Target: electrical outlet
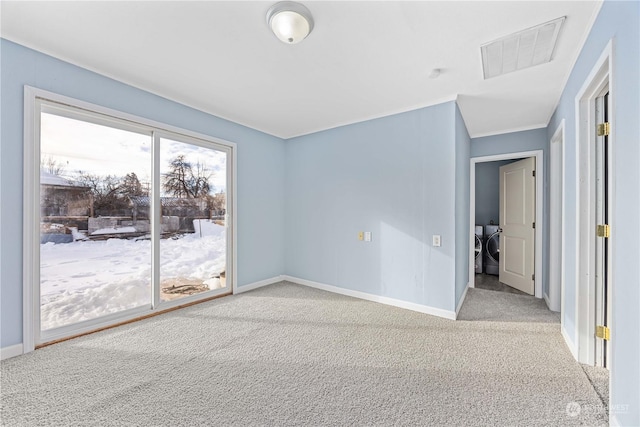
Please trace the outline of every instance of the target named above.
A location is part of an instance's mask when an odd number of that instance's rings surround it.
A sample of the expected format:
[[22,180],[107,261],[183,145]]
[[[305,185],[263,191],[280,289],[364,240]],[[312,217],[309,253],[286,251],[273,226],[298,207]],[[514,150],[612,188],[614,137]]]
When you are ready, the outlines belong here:
[[369,242],[372,240],[372,233],[370,231],[366,231],[365,233],[364,231],[364,241]]
[[363,241],[364,239],[364,232],[360,231],[359,233],[358,231],[358,239],[359,241]]
[[432,245],[435,247],[440,247],[441,245],[441,236],[439,235],[433,235],[432,238]]

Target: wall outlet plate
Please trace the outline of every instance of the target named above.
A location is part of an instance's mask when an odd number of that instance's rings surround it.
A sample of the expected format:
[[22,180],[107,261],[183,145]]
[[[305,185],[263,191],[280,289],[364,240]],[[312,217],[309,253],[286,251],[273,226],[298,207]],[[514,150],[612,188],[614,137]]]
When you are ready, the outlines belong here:
[[432,238],[432,245],[435,247],[440,247],[441,245],[441,236],[439,235],[433,235]]
[[365,233],[364,231],[364,241],[369,242],[372,240],[372,233],[370,231],[366,231]]
[[363,241],[364,239],[364,232],[360,231],[359,233],[358,231],[358,239],[359,241]]

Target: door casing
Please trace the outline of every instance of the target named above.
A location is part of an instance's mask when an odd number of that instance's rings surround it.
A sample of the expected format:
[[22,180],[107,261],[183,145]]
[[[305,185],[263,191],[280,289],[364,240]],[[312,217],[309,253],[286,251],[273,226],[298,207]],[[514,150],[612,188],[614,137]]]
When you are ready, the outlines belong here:
[[[565,121],[563,118],[550,141],[550,178],[549,182],[550,196],[549,255],[549,295],[543,295],[551,311],[563,312],[565,302],[564,290],[565,270],[565,198],[565,179],[564,175],[565,167]],[[561,315],[561,324],[565,321]]]
[[[575,179],[578,214],[576,224],[576,259],[575,340],[572,350],[577,360],[582,363],[592,365],[596,364],[596,348],[595,327],[598,316],[597,309],[597,292],[595,278],[595,228],[596,224],[595,181],[595,149],[597,141],[596,126],[596,98],[603,94],[603,90],[608,86],[610,92],[614,94],[613,67],[613,41],[609,41],[576,97],[575,102],[576,126],[576,174]],[[616,193],[613,180],[609,180],[608,216],[613,238],[607,239],[608,251],[608,283],[611,290],[614,286],[614,268],[615,256],[612,241],[615,237],[614,210]],[[609,116],[611,131],[609,138],[609,171],[614,171],[615,161],[613,147],[615,143],[615,98],[611,97]],[[608,324],[612,331],[612,340],[616,337],[613,323]],[[615,308],[614,301],[610,298],[610,314]],[[613,349],[610,341],[609,346],[611,356]]]
[[[504,160],[519,159],[527,157],[536,157],[536,185],[535,189],[536,199],[536,220],[535,243],[535,286],[535,297],[539,298],[543,298],[542,285],[542,259],[543,231],[545,226],[543,212],[543,201],[544,154],[543,150],[527,151],[475,157],[470,158],[470,206],[469,241],[470,248],[474,248],[475,234],[475,205],[476,201],[475,188],[476,163],[480,163]],[[475,287],[474,253],[469,250],[469,287]]]

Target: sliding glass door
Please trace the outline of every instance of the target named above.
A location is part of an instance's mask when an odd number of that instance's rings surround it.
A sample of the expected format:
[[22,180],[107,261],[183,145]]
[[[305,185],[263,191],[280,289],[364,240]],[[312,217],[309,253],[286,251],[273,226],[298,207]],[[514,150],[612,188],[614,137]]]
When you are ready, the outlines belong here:
[[25,227],[39,228],[32,241],[38,239],[32,274],[34,306],[35,344],[40,344],[139,317],[151,312],[231,292],[231,229],[230,202],[232,146],[116,117],[43,99],[34,101],[34,154],[39,161],[32,190],[33,221],[25,220]]
[[46,105],[41,112],[40,155],[40,313],[41,330],[45,331],[109,315],[150,304],[151,266],[151,246],[148,237],[149,227],[143,227],[132,220],[130,212],[131,197],[141,197],[149,193],[151,173],[151,133],[129,127],[127,130],[89,121],[80,114],[70,114],[67,110]]
[[160,301],[167,301],[179,299],[208,291],[226,288],[227,254],[226,203],[227,181],[227,156],[225,152],[198,145],[193,141],[183,138],[179,141],[175,139],[159,138],[159,187],[160,199],[159,261]]

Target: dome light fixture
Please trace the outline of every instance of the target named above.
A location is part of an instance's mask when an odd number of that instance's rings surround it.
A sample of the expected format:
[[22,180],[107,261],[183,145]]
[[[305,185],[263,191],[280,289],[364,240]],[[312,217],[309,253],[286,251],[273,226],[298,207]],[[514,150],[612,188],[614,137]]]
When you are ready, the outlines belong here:
[[312,30],[314,25],[313,19],[309,10],[303,5],[299,3],[288,1],[285,1],[274,4],[268,11],[266,17],[269,26],[278,39],[287,44],[294,44],[298,43],[307,37]]

